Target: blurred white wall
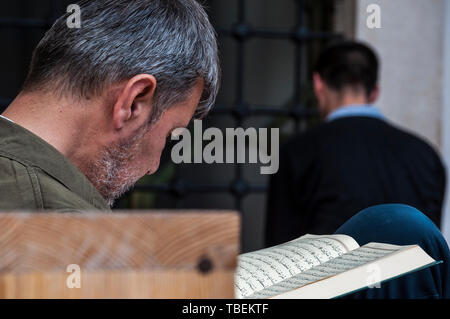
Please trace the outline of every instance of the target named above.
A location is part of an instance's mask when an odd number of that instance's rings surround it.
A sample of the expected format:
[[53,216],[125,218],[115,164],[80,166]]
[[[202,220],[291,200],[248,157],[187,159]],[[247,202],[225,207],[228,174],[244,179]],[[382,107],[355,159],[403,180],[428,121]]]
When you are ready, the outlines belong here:
[[[450,186],[450,165],[448,165],[450,162],[450,0],[445,0],[445,14],[444,37],[443,81],[443,103],[442,126],[442,153],[447,165],[447,185]],[[449,187],[447,187],[445,214],[443,222],[442,229],[448,243],[450,242],[450,194]]]
[[[446,164],[450,163],[450,97],[450,93],[447,89],[450,84],[450,7],[449,0],[356,0],[356,9],[355,38],[369,43],[378,51],[382,65],[380,82],[381,90],[381,95],[377,104],[391,121],[407,130],[412,131],[430,142],[441,153]],[[381,10],[381,28],[370,29],[367,25],[367,18],[370,14],[366,8],[371,4],[378,4]],[[450,242],[450,214],[449,205],[447,205],[442,228],[448,242]]]
[[[442,84],[443,43],[444,35],[444,8],[445,0],[358,0],[357,7],[356,38],[366,41],[378,51],[381,61],[381,95],[378,105],[382,109],[389,119],[408,129],[408,128],[430,141],[437,147],[441,146]],[[381,11],[381,29],[368,29],[366,22],[369,15],[366,11],[368,4],[379,4]]]

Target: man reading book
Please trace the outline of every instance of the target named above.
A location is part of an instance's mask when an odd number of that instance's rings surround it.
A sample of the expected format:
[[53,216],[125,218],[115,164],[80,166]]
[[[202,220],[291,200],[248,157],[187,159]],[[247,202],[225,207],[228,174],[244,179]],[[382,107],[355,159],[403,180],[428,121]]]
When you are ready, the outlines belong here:
[[[0,211],[47,210],[65,212],[99,210],[108,210],[113,201],[145,174],[151,174],[156,170],[166,138],[174,128],[186,126],[194,114],[204,114],[213,103],[218,90],[219,70],[215,35],[205,12],[195,0],[99,0],[81,2],[82,26],[79,30],[66,27],[66,15],[60,18],[46,34],[35,50],[29,74],[22,91],[3,114],[0,120]],[[430,238],[438,238],[425,248],[435,260],[443,260],[448,267],[448,250],[438,230],[416,222],[421,213],[407,209],[401,220],[389,225],[382,224],[386,217],[382,214],[362,214],[361,221],[350,221],[341,232],[355,232],[355,239],[364,241],[364,237],[358,238],[358,232],[370,228],[376,241],[391,240],[396,242],[399,229],[411,223],[417,226],[408,238],[414,243],[426,242]],[[448,286],[448,268],[442,269],[441,277],[424,275],[416,278],[418,291],[413,291],[411,296],[422,296],[421,282],[434,280],[436,287]],[[448,288],[437,288],[429,292],[433,295],[448,297]],[[382,208],[384,213],[393,216],[395,208]]]

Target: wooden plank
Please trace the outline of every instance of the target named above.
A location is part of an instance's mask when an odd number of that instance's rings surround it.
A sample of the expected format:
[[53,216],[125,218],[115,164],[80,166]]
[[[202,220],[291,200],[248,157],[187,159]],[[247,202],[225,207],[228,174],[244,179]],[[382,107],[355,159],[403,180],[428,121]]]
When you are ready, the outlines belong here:
[[131,298],[135,299],[150,298],[193,299],[207,299],[216,298],[223,299],[234,298],[234,272],[217,270],[207,274],[201,274],[196,271],[159,271],[136,272],[130,271],[119,272],[82,272],[80,288],[69,289],[66,285],[68,274],[59,272],[55,273],[40,273],[8,274],[0,276],[0,298],[5,299],[39,299],[43,298],[48,299],[108,298]]
[[[233,298],[234,273],[239,247],[240,221],[236,212],[214,211],[153,211],[149,212],[126,212],[107,214],[94,213],[74,214],[39,213],[0,213],[0,297],[7,298],[176,298]],[[65,268],[72,264],[79,265],[81,272],[81,288],[67,288],[66,281],[69,275]]]

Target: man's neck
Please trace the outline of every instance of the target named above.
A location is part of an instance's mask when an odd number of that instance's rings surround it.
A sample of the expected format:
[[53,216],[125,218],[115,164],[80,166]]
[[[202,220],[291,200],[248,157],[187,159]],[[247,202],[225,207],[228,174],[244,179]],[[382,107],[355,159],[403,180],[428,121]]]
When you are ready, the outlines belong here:
[[87,153],[83,148],[86,140],[92,132],[92,128],[88,124],[93,122],[92,116],[90,121],[86,120],[92,115],[88,106],[74,105],[70,101],[63,99],[58,99],[50,95],[41,93],[21,93],[16,98],[8,107],[2,115],[7,118],[38,136],[51,145],[70,160],[77,166],[80,167],[80,163],[76,163],[76,159]]

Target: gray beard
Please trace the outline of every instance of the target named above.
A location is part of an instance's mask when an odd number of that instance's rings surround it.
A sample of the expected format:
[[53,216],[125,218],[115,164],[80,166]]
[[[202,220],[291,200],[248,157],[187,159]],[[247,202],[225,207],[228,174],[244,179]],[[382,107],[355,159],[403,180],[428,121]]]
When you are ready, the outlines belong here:
[[104,150],[97,159],[89,163],[85,173],[87,177],[107,202],[109,206],[113,206],[114,202],[125,193],[132,188],[141,177],[132,167],[137,153],[140,147],[140,142],[142,137],[148,130],[148,124],[137,129],[132,138],[107,147]]

